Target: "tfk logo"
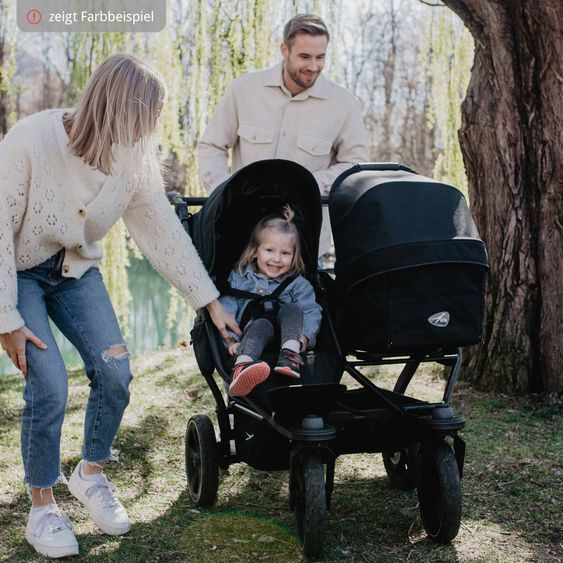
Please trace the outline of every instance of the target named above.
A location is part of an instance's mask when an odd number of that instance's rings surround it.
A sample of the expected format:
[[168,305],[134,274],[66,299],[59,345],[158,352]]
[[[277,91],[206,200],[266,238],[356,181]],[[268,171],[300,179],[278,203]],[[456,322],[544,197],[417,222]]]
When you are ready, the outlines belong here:
[[428,322],[432,325],[441,328],[446,327],[449,323],[450,319],[450,315],[448,311],[444,311],[435,314],[429,317]]

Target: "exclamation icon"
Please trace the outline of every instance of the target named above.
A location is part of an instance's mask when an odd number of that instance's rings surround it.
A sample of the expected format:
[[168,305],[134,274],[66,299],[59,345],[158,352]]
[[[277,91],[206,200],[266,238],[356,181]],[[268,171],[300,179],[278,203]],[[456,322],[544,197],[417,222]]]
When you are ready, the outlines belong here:
[[42,15],[40,11],[36,9],[32,9],[27,12],[26,17],[26,21],[31,25],[37,25],[41,22],[42,18]]

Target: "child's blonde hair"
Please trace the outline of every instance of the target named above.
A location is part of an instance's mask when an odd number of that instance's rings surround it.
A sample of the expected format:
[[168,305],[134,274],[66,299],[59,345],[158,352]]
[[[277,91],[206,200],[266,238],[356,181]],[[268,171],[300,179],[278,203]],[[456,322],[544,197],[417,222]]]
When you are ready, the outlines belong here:
[[159,165],[153,136],[158,118],[166,97],[166,87],[159,73],[147,64],[133,56],[125,54],[115,54],[105,59],[92,74],[74,110],[64,115],[63,120],[68,132],[70,150],[92,167],[106,174],[114,174],[115,145],[129,148],[127,152],[131,158],[128,172],[138,172],[141,159],[153,174]]
[[243,274],[246,267],[256,261],[257,251],[262,241],[263,232],[267,230],[278,234],[293,235],[295,244],[293,258],[288,275],[292,276],[305,273],[305,266],[302,256],[299,231],[293,220],[296,214],[288,203],[282,209],[280,215],[270,215],[265,217],[259,221],[253,230],[249,242],[241,255],[238,265],[239,273]]

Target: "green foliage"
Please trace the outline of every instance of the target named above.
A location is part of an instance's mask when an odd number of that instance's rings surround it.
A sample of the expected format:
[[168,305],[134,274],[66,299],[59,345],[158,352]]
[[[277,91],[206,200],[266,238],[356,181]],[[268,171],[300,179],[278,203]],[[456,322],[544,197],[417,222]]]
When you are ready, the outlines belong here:
[[461,116],[460,107],[468,85],[473,57],[473,41],[470,34],[450,10],[432,10],[424,25],[423,42],[419,62],[422,73],[427,73],[431,81],[431,101],[428,113],[428,127],[434,128],[436,136],[435,145],[435,160],[433,176],[437,179],[446,181],[463,190],[467,197],[467,181],[458,136],[458,132],[461,126]]
[[129,256],[126,237],[126,230],[122,221],[119,221],[109,232],[104,239],[104,255],[101,264],[101,270],[104,277],[104,281],[125,337],[129,336],[129,306],[131,299],[127,278],[127,272],[126,268],[129,263]]

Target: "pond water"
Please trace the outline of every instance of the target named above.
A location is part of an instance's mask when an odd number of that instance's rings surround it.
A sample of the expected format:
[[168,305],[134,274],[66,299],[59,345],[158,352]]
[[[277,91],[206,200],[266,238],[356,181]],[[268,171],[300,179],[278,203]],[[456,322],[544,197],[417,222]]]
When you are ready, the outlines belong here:
[[[129,287],[132,297],[130,308],[130,336],[126,339],[129,348],[134,355],[140,354],[151,351],[163,346],[170,346],[182,339],[189,339],[189,335],[179,333],[178,323],[169,330],[166,325],[166,321],[170,300],[169,290],[170,286],[152,267],[146,260],[142,260],[131,257],[131,264],[128,270]],[[64,359],[67,365],[82,364],[77,351],[53,325],[54,334]],[[5,375],[18,373],[4,352],[0,350],[0,375]]]

